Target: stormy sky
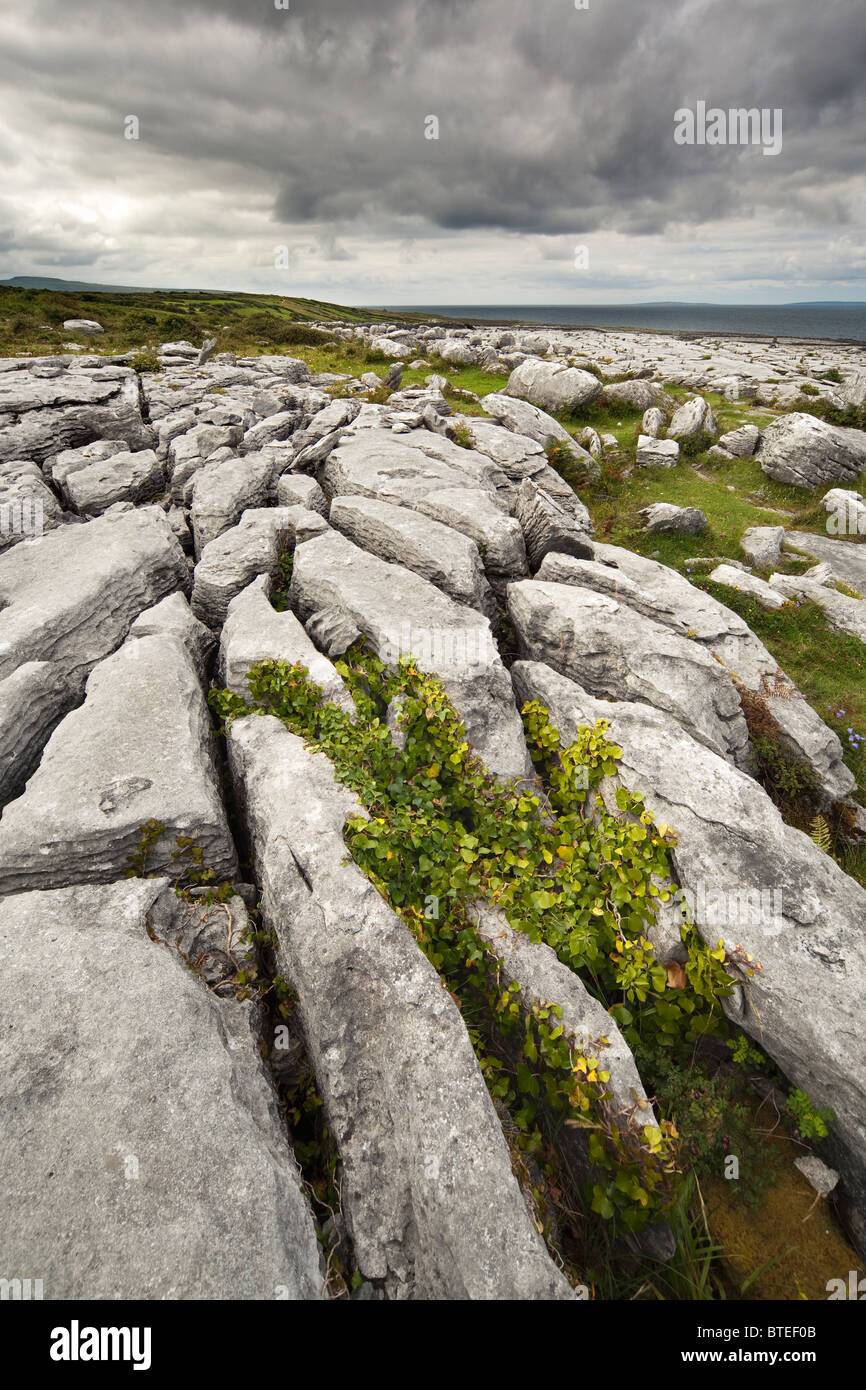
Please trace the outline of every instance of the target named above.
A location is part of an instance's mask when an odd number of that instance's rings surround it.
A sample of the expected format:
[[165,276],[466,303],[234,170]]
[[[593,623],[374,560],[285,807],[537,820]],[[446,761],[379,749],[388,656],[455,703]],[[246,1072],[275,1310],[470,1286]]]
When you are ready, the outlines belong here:
[[[866,7],[861,0],[585,0],[479,0],[141,0],[0,0],[0,277],[27,274],[141,285],[264,290],[360,304],[548,304],[670,299],[747,302],[866,298]],[[699,106],[781,111],[782,149],[770,157],[757,145],[675,143],[675,112]]]

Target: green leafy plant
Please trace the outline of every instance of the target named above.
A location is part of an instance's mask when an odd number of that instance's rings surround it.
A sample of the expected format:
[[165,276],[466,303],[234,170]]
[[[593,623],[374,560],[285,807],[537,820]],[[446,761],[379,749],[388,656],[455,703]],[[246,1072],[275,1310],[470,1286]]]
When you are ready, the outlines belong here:
[[[567,749],[538,703],[524,709],[528,743],[547,792],[502,784],[489,774],[470,748],[464,727],[439,684],[406,658],[393,672],[358,645],[336,666],[356,701],[356,718],[326,703],[303,667],[263,661],[247,675],[251,704],[227,691],[212,692],[211,703],[224,725],[249,712],[274,714],[333,760],[337,777],[357,794],[368,813],[345,826],[347,846],[376,887],[402,917],[460,1004],[494,1096],[508,1104],[527,1151],[539,1151],[550,1115],[584,1129],[595,1174],[582,1195],[595,1212],[635,1230],[667,1201],[677,1156],[677,1130],[665,1119],[657,1127],[615,1122],[607,1102],[608,1079],[598,1057],[575,1051],[574,1040],[564,1036],[555,1008],[541,1009],[500,984],[498,961],[472,927],[471,904],[483,898],[503,911],[514,928],[552,947],[564,964],[578,972],[623,1030],[630,1044],[687,1054],[701,1034],[725,1029],[719,1001],[730,989],[724,946],[711,951],[687,919],[681,929],[688,954],[681,987],[672,989],[647,935],[658,904],[669,900],[671,831],[655,825],[641,797],[619,787],[616,816],[607,809],[596,789],[602,778],[615,774],[621,750],[609,742],[605,723],[583,729]],[[386,721],[387,709],[397,696],[404,747],[395,746]]]
[[835,1113],[829,1107],[815,1107],[806,1093],[798,1089],[793,1089],[789,1094],[787,1104],[796,1124],[797,1131],[802,1139],[809,1141],[816,1141],[827,1137],[829,1124],[835,1120]]

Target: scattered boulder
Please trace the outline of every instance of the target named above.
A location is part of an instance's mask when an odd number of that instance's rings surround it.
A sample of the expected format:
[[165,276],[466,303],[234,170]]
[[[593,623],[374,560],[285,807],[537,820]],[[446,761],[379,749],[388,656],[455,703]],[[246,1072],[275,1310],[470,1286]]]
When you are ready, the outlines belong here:
[[667,439],[678,439],[704,433],[713,434],[717,431],[711,407],[704,397],[697,396],[679,407],[674,413],[667,431]]
[[509,394],[528,401],[544,410],[567,411],[588,404],[602,394],[602,383],[591,373],[559,364],[543,361],[537,358],[527,358],[510,374],[506,389]]
[[740,547],[749,565],[759,569],[771,569],[776,567],[780,561],[785,534],[784,527],[761,527],[748,528],[743,534],[740,541]]
[[604,393],[613,404],[645,412],[658,407],[659,388],[644,379],[633,379],[616,383],[611,383],[604,386]]
[[651,406],[643,415],[641,427],[641,435],[653,439],[659,439],[667,421],[667,416],[658,406]]
[[678,464],[680,451],[678,442],[673,439],[663,440],[642,434],[638,436],[636,455],[636,464],[640,467],[654,467],[669,468],[674,467]]
[[736,457],[752,456],[755,452],[761,439],[760,432],[756,425],[745,424],[720,436],[718,443],[720,447],[730,454]]
[[71,319],[63,321],[63,329],[68,332],[72,332],[77,333],[82,336],[97,336],[104,333],[104,328],[96,321],[84,319]]
[[777,482],[807,488],[838,480],[856,482],[866,466],[866,431],[844,428],[829,424],[807,413],[796,412],[777,418],[764,428],[757,456],[765,473]]
[[644,528],[648,533],[673,533],[697,535],[706,531],[708,522],[705,514],[699,509],[692,507],[679,507],[669,503],[659,502],[643,508],[639,513],[645,523]]
[[855,491],[835,488],[826,493],[821,504],[828,514],[827,531],[837,536],[851,536],[866,535],[866,499]]

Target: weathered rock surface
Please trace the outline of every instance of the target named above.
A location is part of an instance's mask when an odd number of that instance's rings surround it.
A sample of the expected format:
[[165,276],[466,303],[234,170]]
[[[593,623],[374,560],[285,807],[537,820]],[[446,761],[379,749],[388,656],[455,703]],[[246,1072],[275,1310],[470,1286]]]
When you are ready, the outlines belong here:
[[656,406],[652,406],[643,414],[641,426],[641,435],[650,438],[659,439],[667,421],[666,413]]
[[755,453],[761,438],[757,425],[745,424],[720,436],[718,443],[720,447],[735,457],[751,456]]
[[642,434],[638,437],[636,453],[636,464],[640,467],[657,467],[668,468],[676,466],[679,460],[679,445],[675,439],[661,439]]
[[141,845],[143,824],[155,819],[167,828],[148,856],[148,866],[180,876],[186,861],[171,861],[177,836],[190,836],[204,851],[204,862],[215,869],[218,879],[231,878],[238,868],[219,793],[213,761],[211,724],[197,673],[184,646],[173,636],[162,635],[130,640],[91,672],[84,704],[66,716],[56,728],[22,796],[7,805],[0,820],[0,892],[19,892],[29,888],[60,887],[79,882],[107,882],[121,877]]
[[520,700],[540,699],[567,743],[573,740],[580,725],[607,719],[612,740],[624,750],[616,777],[604,780],[600,789],[606,805],[615,812],[615,788],[620,783],[643,795],[655,819],[675,829],[678,838],[670,857],[699,929],[711,947],[723,939],[730,955],[750,954],[763,968],[748,978],[735,969],[740,986],[725,1005],[730,1016],[765,1047],[789,1078],[819,1104],[829,1104],[837,1114],[832,1150],[848,1184],[849,1218],[862,1237],[866,1232],[866,1043],[861,1025],[863,980],[866,967],[866,893],[804,834],[786,825],[761,786],[689,736],[667,715],[638,704],[595,701],[576,685],[538,664],[517,663],[512,672]]
[[646,380],[637,379],[604,385],[604,393],[611,402],[645,412],[659,407],[660,388]]
[[291,606],[305,624],[323,610],[333,610],[350,620],[368,639],[378,657],[395,665],[401,655],[414,655],[421,669],[438,676],[465,723],[469,740],[490,770],[505,778],[525,775],[528,760],[520,718],[514,705],[510,682],[493,642],[488,621],[476,610],[459,605],[421,577],[360,550],[344,537],[333,532],[306,542],[296,550],[289,595]]
[[341,678],[330,661],[319,652],[294,614],[288,611],[280,612],[274,609],[269,598],[270,581],[266,575],[261,575],[230,602],[220,641],[218,676],[220,684],[249,699],[249,692],[246,677],[250,666],[265,660],[283,661],[290,665],[300,663],[307,668],[310,678],[322,691],[326,702],[334,703],[349,713],[354,713],[354,704]]
[[866,465],[866,432],[834,426],[806,413],[797,412],[779,417],[764,428],[757,456],[765,473],[776,481],[790,485],[809,488],[825,482],[837,480],[856,482]]
[[740,541],[740,547],[747,562],[758,569],[772,569],[779,563],[785,536],[784,528],[760,526],[747,529],[743,534]]
[[4,1270],[39,1271],[46,1299],[316,1299],[323,1289],[315,1231],[268,1079],[263,1072],[242,1004],[216,1000],[169,945],[155,943],[147,934],[167,882],[163,878],[19,894],[0,900],[0,1008],[5,1023],[0,1038],[0,1088],[4,1118],[0,1147],[5,1195],[1,1245]]
[[43,367],[22,358],[16,369],[0,374],[0,461],[26,459],[41,463],[50,456],[97,439],[122,439],[131,450],[147,449],[152,445],[152,432],[142,419],[138,377],[130,368],[105,364],[92,372],[79,363],[67,370]]
[[833,586],[829,586],[807,576],[794,576],[775,574],[770,579],[771,591],[788,599],[806,599],[820,607],[835,630],[853,636],[866,644],[866,599],[853,597],[842,593]]
[[579,369],[545,361],[535,358],[528,358],[511,373],[506,388],[509,394],[526,400],[547,411],[564,411],[587,404],[602,394],[602,383],[592,374]]
[[709,580],[754,597],[760,605],[769,611],[779,610],[786,601],[784,596],[765,581],[738,568],[725,564],[720,564],[709,575]]
[[748,733],[737,693],[729,676],[700,644],[681,637],[609,596],[573,586],[539,581],[525,581],[508,586],[508,610],[517,634],[521,655],[546,663],[603,698],[641,701],[671,714],[693,735],[722,756],[741,764],[747,757]]
[[92,666],[121,643],[136,615],[187,582],[187,568],[182,551],[161,509],[146,508],[52,531],[38,544],[38,564],[27,553],[32,547],[19,545],[0,557],[0,679],[26,661],[52,661],[62,665],[73,684],[80,687]]
[[63,666],[56,662],[26,662],[0,682],[0,807],[20,793],[26,781],[37,765],[43,749],[55,727],[76,701],[76,690],[70,683]]
[[147,501],[162,493],[165,487],[165,478],[162,466],[153,450],[144,450],[137,452],[121,452],[66,473],[62,491],[70,507],[86,517],[98,516],[119,501],[138,503]]
[[216,645],[213,633],[193,615],[186,597],[181,592],[175,592],[159,603],[143,611],[132,624],[129,630],[129,639],[166,634],[176,637],[186,649],[200,678],[204,684],[209,661]]
[[315,479],[303,474],[288,473],[278,478],[276,488],[276,500],[278,506],[303,506],[327,518],[329,511],[328,499]]
[[760,694],[767,702],[781,739],[796,758],[809,762],[829,803],[847,797],[856,785],[852,774],[842,761],[842,748],[837,737],[812,708],[743,620],[720,602],[699,590],[673,569],[630,551],[595,542],[596,563],[557,556],[547,557],[537,578],[580,585],[608,594],[679,633],[700,643],[749,689]]
[[206,545],[238,522],[242,514],[248,509],[264,507],[271,501],[274,489],[274,462],[268,453],[248,453],[242,458],[229,458],[221,462],[207,464],[194,475],[190,516],[194,536],[196,557],[200,557]]
[[334,500],[330,514],[331,524],[358,546],[383,560],[402,565],[427,580],[459,603],[478,610],[491,619],[495,614],[495,599],[485,576],[478,546],[474,540],[452,526],[444,524],[414,510],[362,497],[339,497]]
[[328,525],[319,514],[300,507],[275,507],[246,510],[238,523],[206,546],[195,568],[191,605],[194,615],[217,632],[224,623],[230,601],[258,575],[266,574],[273,580],[277,579],[280,556],[302,540],[328,530]]
[[408,931],[353,862],[346,861],[343,827],[348,816],[364,813],[350,791],[336,784],[331,764],[269,716],[235,721],[228,736],[232,774],[242,803],[262,889],[265,920],[277,933],[280,968],[294,983],[307,1041],[342,1164],[342,1200],[361,1274],[382,1285],[390,1298],[570,1298],[570,1289],[549,1258],[531,1222],[513,1173],[503,1135],[458,1010]]
[[537,569],[546,555],[552,551],[575,556],[592,558],[593,553],[591,538],[592,524],[588,512],[580,505],[584,514],[578,518],[574,510],[566,511],[533,480],[525,479],[519,490],[516,507],[516,516],[523,532],[529,564],[533,570]]
[[853,537],[866,536],[866,499],[860,494],[852,490],[832,489],[825,494],[821,504],[828,513],[827,531],[832,535]]
[[715,434],[716,428],[711,406],[703,397],[697,396],[679,407],[673,414],[667,433],[668,439],[678,439],[704,433]]
[[326,492],[331,496],[364,496],[400,505],[413,506],[432,492],[463,487],[485,490],[495,494],[499,486],[508,486],[506,477],[487,456],[465,449],[427,430],[415,430],[397,437],[389,431],[377,429],[348,434],[330,455],[323,468],[321,478]]
[[804,553],[812,556],[818,561],[828,564],[835,578],[853,590],[866,596],[866,546],[850,540],[842,540],[808,532],[788,531],[785,535],[785,549]]
[[543,446],[551,439],[574,445],[572,437],[561,424],[535,405],[504,393],[491,393],[482,398],[481,403],[488,415],[502,423],[510,431],[531,438]]
[[658,502],[642,509],[639,513],[645,524],[644,529],[651,533],[663,533],[668,532],[693,535],[702,534],[707,528],[707,517],[701,510],[693,507],[680,507],[670,503]]
[[0,552],[23,541],[35,544],[46,531],[56,528],[65,518],[54,494],[46,484],[38,465],[24,460],[0,464]]
[[480,488],[459,487],[438,489],[430,492],[412,504],[422,514],[468,537],[476,543],[488,574],[494,580],[514,577],[528,573],[524,536],[519,522],[505,512],[496,495]]

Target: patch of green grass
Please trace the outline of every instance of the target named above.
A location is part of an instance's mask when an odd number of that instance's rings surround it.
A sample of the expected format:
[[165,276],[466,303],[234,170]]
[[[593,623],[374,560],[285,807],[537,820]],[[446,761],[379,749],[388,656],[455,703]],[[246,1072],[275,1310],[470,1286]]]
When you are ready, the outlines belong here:
[[[341,320],[357,322],[381,319],[385,315],[317,301],[272,295],[186,291],[143,291],[139,293],[84,293],[0,286],[0,355],[60,353],[65,340],[80,342],[87,353],[111,354],[153,348],[168,340],[187,338],[198,344],[206,337],[217,337],[217,350],[251,355],[310,342],[312,321]],[[62,328],[63,320],[75,318],[96,319],[105,330],[101,336],[85,339]],[[388,320],[397,321],[403,316],[389,313]]]

